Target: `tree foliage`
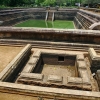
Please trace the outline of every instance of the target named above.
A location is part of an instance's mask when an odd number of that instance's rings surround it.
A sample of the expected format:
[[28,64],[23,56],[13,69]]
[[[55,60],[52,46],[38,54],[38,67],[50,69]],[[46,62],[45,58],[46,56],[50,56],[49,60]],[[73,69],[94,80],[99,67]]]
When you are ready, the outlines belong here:
[[74,6],[76,2],[77,3],[88,4],[100,3],[100,0],[0,0],[0,5],[11,6],[17,6],[30,5],[38,5],[36,6],[45,5],[46,6],[51,5],[55,5],[53,6],[58,5],[60,6],[61,5],[66,5],[64,6],[68,5],[66,6],[70,5]]

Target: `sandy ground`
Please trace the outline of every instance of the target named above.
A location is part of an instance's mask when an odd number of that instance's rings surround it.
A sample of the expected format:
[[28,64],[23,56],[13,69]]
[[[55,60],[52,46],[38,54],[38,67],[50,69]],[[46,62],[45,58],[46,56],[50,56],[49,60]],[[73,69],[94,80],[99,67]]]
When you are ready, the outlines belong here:
[[16,94],[5,93],[1,93],[0,91],[0,100],[37,100],[39,99],[31,96],[22,95]]
[[66,77],[70,76],[74,77],[75,75],[75,67],[73,66],[69,66],[55,65],[49,65],[45,64],[43,67],[42,74],[47,75],[56,75]]
[[10,63],[15,56],[21,51],[23,47],[18,47],[4,46],[0,46],[0,72],[6,67],[8,63]]

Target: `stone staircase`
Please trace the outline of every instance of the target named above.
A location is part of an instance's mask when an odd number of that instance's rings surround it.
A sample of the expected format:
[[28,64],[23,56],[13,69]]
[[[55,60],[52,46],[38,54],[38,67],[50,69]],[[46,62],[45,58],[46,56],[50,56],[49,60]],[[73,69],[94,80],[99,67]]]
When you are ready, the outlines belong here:
[[53,21],[54,19],[54,12],[52,11],[48,11],[50,12],[47,12],[45,20],[48,21]]
[[53,12],[48,12],[48,16],[47,20],[52,20]]
[[75,16],[74,22],[77,28],[82,29],[89,29],[90,26],[95,23],[99,22],[99,20],[98,16],[94,15],[91,15],[91,14],[87,12],[80,11],[76,13],[78,14]]
[[87,44],[75,43],[66,43],[62,42],[58,43],[60,42],[56,42],[42,41],[37,41],[25,40],[21,40],[7,39],[1,39],[0,41],[0,45],[4,45],[19,46],[23,46],[27,44],[31,44],[33,48],[47,49],[62,50],[78,51],[82,51],[87,52],[88,50],[88,48],[92,47],[98,52],[100,52],[100,45],[91,44]]

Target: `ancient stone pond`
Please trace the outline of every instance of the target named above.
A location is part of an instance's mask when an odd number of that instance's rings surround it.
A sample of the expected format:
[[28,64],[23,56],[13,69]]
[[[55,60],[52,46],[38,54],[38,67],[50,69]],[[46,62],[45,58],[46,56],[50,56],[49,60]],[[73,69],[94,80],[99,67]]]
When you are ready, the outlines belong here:
[[[88,11],[80,9],[59,9],[58,11],[54,10],[50,11],[46,10],[43,8],[31,8],[27,9],[20,9],[4,10],[0,11],[0,20],[2,21],[0,29],[0,100],[30,100],[78,100],[100,100],[100,64],[99,66],[100,60],[100,30],[99,26],[100,15],[92,13]],[[24,26],[27,19],[31,25],[32,19],[35,23],[35,21],[43,21],[43,23],[47,22],[49,23],[44,24],[45,28],[37,27],[14,27],[23,22]],[[70,21],[73,25],[72,29],[66,28],[66,21]],[[55,22],[60,19],[61,22],[57,23]],[[55,23],[59,28],[53,26]],[[65,27],[62,27],[62,23],[65,26]],[[52,21],[54,23],[51,25]],[[50,26],[52,28],[47,28]],[[67,25],[70,26],[70,24]]]

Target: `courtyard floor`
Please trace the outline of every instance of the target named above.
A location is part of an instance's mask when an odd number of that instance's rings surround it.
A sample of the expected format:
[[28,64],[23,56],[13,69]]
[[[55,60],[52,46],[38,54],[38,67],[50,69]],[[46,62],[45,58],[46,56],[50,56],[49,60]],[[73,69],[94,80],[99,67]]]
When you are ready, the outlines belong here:
[[5,46],[0,46],[0,73],[7,65],[8,64],[9,64],[17,54],[21,51],[23,47],[19,47]]

